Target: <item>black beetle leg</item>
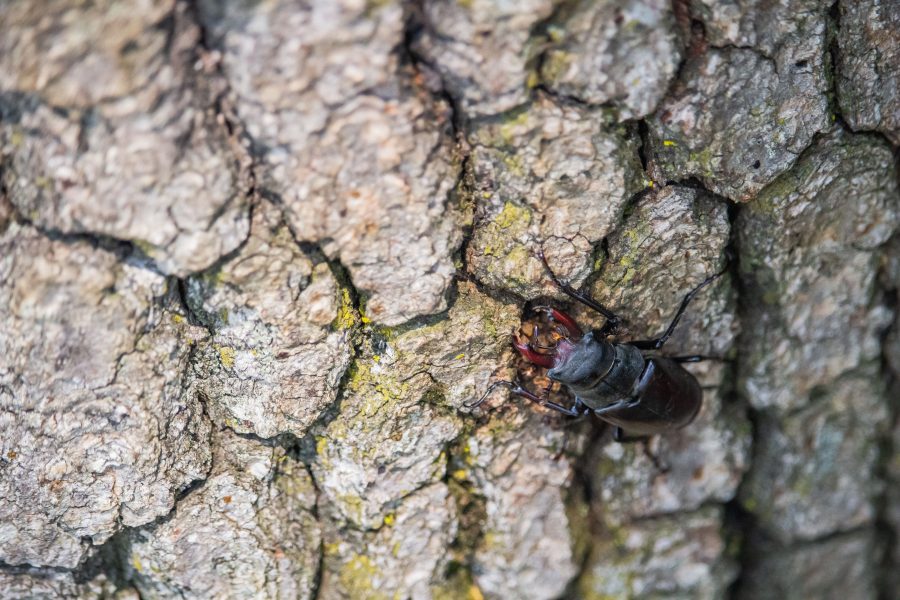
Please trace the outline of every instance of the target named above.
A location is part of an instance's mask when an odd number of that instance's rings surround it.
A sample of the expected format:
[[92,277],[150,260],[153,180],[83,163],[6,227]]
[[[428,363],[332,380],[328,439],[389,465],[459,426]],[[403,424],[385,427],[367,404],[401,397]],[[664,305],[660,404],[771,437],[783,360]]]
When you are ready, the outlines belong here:
[[679,356],[665,357],[671,360],[681,363],[695,363],[709,360],[714,361],[730,362],[730,359],[719,357],[704,355],[688,355],[684,356]]
[[653,464],[656,469],[662,473],[667,473],[670,469],[669,465],[665,464],[659,457],[650,450],[649,443],[649,438],[646,438],[643,443],[643,450],[645,455]]
[[[509,387],[511,394],[525,398],[540,405],[572,417],[579,417],[585,415],[587,408],[582,405],[578,407],[569,408],[541,397],[526,389],[518,383],[510,381],[497,381],[489,387],[485,393],[477,402],[463,405],[467,408],[474,408],[482,404],[493,390],[501,386]],[[548,393],[550,388],[548,387],[544,393]]]
[[621,443],[626,443],[642,441],[647,441],[649,438],[649,436],[643,435],[628,435],[621,427],[615,426],[613,432],[613,437],[616,442]]
[[582,414],[585,415],[591,412],[590,408],[584,404],[580,397],[576,397],[573,409],[578,411]]
[[712,358],[707,356],[701,355],[688,355],[686,356],[682,356],[666,357],[678,363],[695,363],[704,361]]
[[566,407],[562,405],[542,398],[534,394],[523,388],[519,387],[519,389],[514,389],[511,391],[515,394],[525,398],[542,406],[572,417],[579,417],[584,415],[585,413],[580,411],[575,407]]
[[656,469],[663,473],[668,472],[670,467],[662,462],[650,449],[649,444],[650,440],[650,436],[630,436],[624,432],[623,428],[616,426],[613,435],[615,441],[619,443],[642,442],[642,446],[644,454],[653,464]]
[[558,288],[574,300],[578,301],[601,314],[607,321],[599,331],[605,335],[611,335],[616,331],[622,319],[613,312],[585,294],[579,292],[567,283],[562,282],[554,272],[547,261],[542,249],[538,253],[539,257],[552,280]]
[[663,335],[658,338],[650,340],[639,340],[627,342],[631,345],[643,350],[651,350],[660,349],[671,336],[691,301],[703,288],[711,283],[725,273],[728,265],[725,269],[707,278],[685,296],[675,316]]

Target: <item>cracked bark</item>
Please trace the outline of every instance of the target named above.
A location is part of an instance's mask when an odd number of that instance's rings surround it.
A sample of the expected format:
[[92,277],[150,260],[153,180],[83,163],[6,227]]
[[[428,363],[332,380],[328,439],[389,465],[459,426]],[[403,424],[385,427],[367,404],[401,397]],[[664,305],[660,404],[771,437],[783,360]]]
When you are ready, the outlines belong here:
[[[695,0],[553,1],[230,3],[173,0],[157,4],[55,1],[44,11],[20,2],[0,7],[0,506],[0,597],[643,598],[891,597],[900,571],[896,391],[900,366],[896,311],[900,275],[897,172],[900,32],[893,4]],[[515,358],[508,339],[538,301],[561,303],[587,326],[600,322],[552,288],[534,252],[540,247],[557,273],[624,315],[629,339],[658,335],[689,288],[727,265],[727,274],[695,300],[665,351],[726,358],[689,367],[704,387],[704,408],[692,426],[644,445],[617,445],[596,421],[569,422],[496,393],[475,412],[465,406],[495,380],[517,376],[537,387],[542,375]]]

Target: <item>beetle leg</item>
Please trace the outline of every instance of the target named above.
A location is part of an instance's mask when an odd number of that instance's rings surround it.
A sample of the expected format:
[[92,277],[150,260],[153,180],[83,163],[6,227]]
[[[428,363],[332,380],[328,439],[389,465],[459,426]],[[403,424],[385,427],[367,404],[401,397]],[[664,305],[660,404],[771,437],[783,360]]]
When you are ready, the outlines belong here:
[[664,357],[676,362],[683,363],[694,363],[708,360],[726,362],[732,362],[732,359],[720,357],[704,355],[689,355],[685,356]]
[[615,426],[613,436],[615,441],[619,443],[642,442],[643,451],[646,456],[660,472],[664,473],[668,472],[670,467],[661,461],[657,455],[652,452],[649,446],[650,436],[644,436],[638,435],[634,436],[628,435],[621,427]]
[[[566,407],[560,404],[547,400],[546,397],[539,396],[530,391],[518,384],[510,388],[512,393],[516,395],[527,399],[539,405],[559,412],[568,416],[577,417],[581,416],[585,413],[578,411],[577,407]],[[550,387],[545,388],[545,394],[549,394]]]
[[606,318],[606,322],[600,330],[605,335],[610,335],[615,332],[621,321],[620,317],[613,312],[585,294],[579,292],[567,283],[562,282],[554,272],[547,261],[542,249],[537,253],[552,280],[557,287],[567,295],[575,300],[580,302],[596,311]]
[[701,362],[711,357],[709,357],[702,355],[688,355],[686,356],[665,357],[676,362],[681,363],[694,363]]
[[537,397],[522,396],[539,403],[541,406],[546,407],[570,417],[580,417],[585,416],[586,412],[579,412],[579,410],[573,407],[566,407],[557,403],[545,400],[541,400]]
[[651,451],[649,444],[649,438],[645,438],[643,441],[643,451],[645,455],[652,463],[656,469],[662,473],[666,473],[670,470],[670,466],[661,460],[658,455]]
[[625,432],[623,428],[616,426],[614,427],[613,436],[614,440],[619,443],[627,443],[632,442],[645,441],[649,439],[649,436],[641,435],[630,435]]
[[538,404],[564,414],[568,416],[579,417],[585,414],[584,408],[579,408],[575,407],[569,408],[541,397],[526,389],[518,383],[510,381],[498,381],[491,385],[482,397],[474,403],[464,404],[465,408],[474,408],[482,404],[495,388],[502,386],[508,387],[513,395],[520,396]]
[[[483,396],[477,402],[465,404],[463,405],[468,408],[474,408],[482,404],[493,391],[498,387],[507,387],[513,395],[517,395],[541,404],[549,403],[544,397],[538,396],[525,388],[519,383],[511,381],[502,380],[496,382],[490,386]],[[545,395],[549,394],[550,385],[544,391]]]
[[727,264],[726,268],[719,272],[708,277],[685,296],[675,316],[663,335],[655,339],[631,341],[627,343],[640,349],[651,350],[660,349],[666,342],[670,338],[692,299],[705,287],[724,274],[727,269]]

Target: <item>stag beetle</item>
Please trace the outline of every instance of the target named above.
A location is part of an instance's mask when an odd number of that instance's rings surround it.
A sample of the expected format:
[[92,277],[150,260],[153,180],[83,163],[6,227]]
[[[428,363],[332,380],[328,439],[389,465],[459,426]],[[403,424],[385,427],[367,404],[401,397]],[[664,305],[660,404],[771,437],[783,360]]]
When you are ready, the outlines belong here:
[[554,347],[537,344],[537,326],[528,342],[515,337],[514,345],[524,358],[534,364],[548,369],[549,380],[563,384],[576,397],[573,406],[567,407],[549,400],[550,385],[539,396],[514,381],[500,381],[493,384],[479,400],[465,406],[473,408],[482,404],[493,390],[500,386],[509,387],[512,393],[569,416],[580,417],[591,413],[614,426],[614,439],[619,442],[638,440],[686,426],[695,418],[701,407],[702,391],[698,381],[679,363],[696,362],[710,358],[702,355],[667,357],[648,355],[646,351],[660,350],[671,336],[690,302],[701,290],[723,274],[725,270],[710,276],[687,294],[665,332],[659,338],[621,343],[610,342],[606,339],[617,332],[621,321],[620,317],[588,296],[558,279],[541,251],[539,256],[555,285],[568,296],[601,314],[605,319],[604,326],[585,334],[572,317],[557,309],[547,306],[535,307],[555,323],[558,340]]

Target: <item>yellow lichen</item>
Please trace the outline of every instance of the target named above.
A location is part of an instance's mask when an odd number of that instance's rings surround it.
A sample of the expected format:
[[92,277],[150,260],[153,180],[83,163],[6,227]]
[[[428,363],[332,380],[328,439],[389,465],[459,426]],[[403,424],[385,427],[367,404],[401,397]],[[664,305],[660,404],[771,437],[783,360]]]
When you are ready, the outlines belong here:
[[345,289],[341,289],[340,294],[340,305],[333,325],[336,330],[346,330],[355,327],[362,318],[353,305],[349,291]]
[[24,140],[24,134],[20,128],[16,127],[13,131],[10,137],[10,143],[15,147],[21,146]]
[[220,362],[224,367],[229,369],[233,367],[235,363],[235,351],[233,348],[225,346],[216,346],[219,354]]
[[316,454],[320,462],[325,469],[330,469],[332,464],[327,455],[328,445],[328,439],[323,436],[316,438]]
[[379,574],[377,567],[366,555],[354,555],[341,569],[338,576],[339,582],[349,597],[356,598],[365,598],[373,600],[387,599],[386,595],[377,590],[374,581]]
[[557,79],[567,71],[572,60],[571,54],[563,51],[557,50],[547,54],[545,61],[542,67],[542,72],[545,78],[552,81]]
[[334,556],[338,554],[340,549],[340,544],[336,543],[325,543],[323,546],[323,550],[326,555],[330,556]]
[[525,174],[525,167],[521,157],[515,154],[505,154],[502,158],[503,163],[513,175],[522,176]]
[[465,464],[469,466],[472,466],[476,463],[472,454],[470,445],[466,444],[463,448],[463,460]]
[[550,25],[547,29],[547,34],[550,40],[555,43],[559,43],[564,39],[566,35],[566,31],[564,27],[557,25]]
[[148,255],[152,253],[155,248],[155,246],[149,242],[139,239],[133,239],[132,242],[143,254]]
[[342,506],[347,515],[353,520],[358,522],[362,520],[363,510],[363,501],[359,496],[352,494],[345,494],[337,496],[336,500]]
[[505,133],[511,133],[514,128],[527,124],[529,120],[528,111],[522,110],[505,116],[501,128],[501,136]]

